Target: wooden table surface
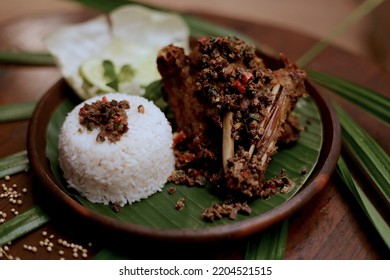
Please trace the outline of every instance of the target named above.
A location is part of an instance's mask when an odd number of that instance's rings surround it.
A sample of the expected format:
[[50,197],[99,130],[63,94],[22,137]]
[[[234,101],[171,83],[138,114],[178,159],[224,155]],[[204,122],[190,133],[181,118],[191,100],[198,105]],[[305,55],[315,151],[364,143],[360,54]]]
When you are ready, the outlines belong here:
[[[297,214],[290,219],[285,259],[389,259],[389,252],[379,236],[349,192],[334,174],[322,193],[318,195]],[[74,259],[71,249],[58,244],[58,238],[88,248],[88,259],[101,248],[113,246],[125,248],[131,251],[129,258],[142,259],[237,259],[243,258],[247,239],[220,243],[179,246],[129,238],[127,242],[118,244],[108,237],[99,238],[100,233],[89,229],[79,221],[67,216],[66,210],[61,210],[60,219],[54,220],[8,245],[7,255],[24,259],[58,259],[62,257]],[[33,100],[38,101],[49,88],[61,77],[56,67],[46,66],[0,65],[0,105]],[[329,47],[308,66],[312,69],[324,71],[361,84],[389,97],[390,75],[381,71],[375,64],[335,47]],[[69,22],[80,21],[91,15],[88,13],[42,15],[19,19],[8,22],[0,27],[0,50],[13,48],[34,51],[43,50],[41,39],[49,31]],[[297,59],[310,47],[315,43],[313,39],[297,33],[274,27],[202,14],[201,17],[238,30],[267,45],[278,51],[282,51],[293,60]],[[49,197],[40,189],[32,173],[28,171],[11,177],[9,183],[0,178],[0,183],[16,184],[19,189],[27,188],[22,205],[16,207],[4,199],[0,199],[0,210],[7,213],[9,220],[12,216],[11,208],[15,208],[21,213],[36,203],[48,202]],[[26,149],[28,121],[0,122],[0,158]],[[341,100],[325,90],[317,87],[324,96],[338,100],[342,105],[361,126],[365,128],[386,151],[390,152],[389,128],[353,106]],[[54,249],[50,252],[38,243],[46,238],[54,244]],[[29,245],[37,248],[36,254],[24,246]],[[60,255],[59,250],[65,251]],[[78,259],[84,258],[79,254]],[[0,259],[7,259],[4,255]]]

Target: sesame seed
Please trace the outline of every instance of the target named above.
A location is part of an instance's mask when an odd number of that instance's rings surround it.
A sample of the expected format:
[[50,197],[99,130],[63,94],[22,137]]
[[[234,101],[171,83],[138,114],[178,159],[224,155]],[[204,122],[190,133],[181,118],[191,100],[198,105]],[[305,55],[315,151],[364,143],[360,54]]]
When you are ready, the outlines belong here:
[[7,181],[11,180],[10,179],[10,176],[8,175],[7,175],[3,178]]
[[57,252],[61,255],[65,254],[64,253],[64,251],[62,250],[60,250]]
[[74,258],[78,258],[78,253],[74,252],[73,255]]
[[47,232],[45,231],[43,231],[42,234],[43,236],[47,236]]
[[22,191],[23,193],[27,193],[27,188],[23,188]]
[[51,252],[52,251],[52,247],[48,246],[47,249],[48,252]]
[[23,203],[23,201],[19,199],[20,200],[18,200],[15,202],[19,205],[22,205]]

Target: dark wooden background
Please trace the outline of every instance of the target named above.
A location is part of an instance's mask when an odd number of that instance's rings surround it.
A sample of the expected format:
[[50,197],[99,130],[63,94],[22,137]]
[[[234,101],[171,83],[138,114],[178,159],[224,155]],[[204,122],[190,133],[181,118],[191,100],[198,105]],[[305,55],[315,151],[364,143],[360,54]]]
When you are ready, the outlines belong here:
[[[301,211],[290,219],[285,259],[389,259],[389,251],[352,196],[334,174],[326,188]],[[13,242],[8,247],[7,255],[24,259],[58,259],[63,256],[58,253],[60,247],[57,243],[58,238],[65,239],[76,244],[80,244],[89,250],[88,259],[102,247],[116,246],[131,250],[129,258],[150,259],[241,259],[245,251],[246,240],[241,240],[209,244],[184,245],[170,244],[129,239],[118,244],[111,238],[89,229],[62,210],[59,218]],[[0,105],[9,104],[21,101],[38,100],[60,77],[58,70],[50,66],[0,65]],[[308,66],[312,69],[327,72],[358,83],[375,90],[389,97],[390,76],[368,60],[358,57],[336,47],[329,47]],[[80,21],[89,17],[91,12],[71,14],[57,14],[36,16],[8,22],[0,27],[0,49],[8,49],[12,48],[33,51],[43,50],[41,39],[48,32],[65,23]],[[260,42],[268,45],[276,51],[281,51],[293,60],[297,59],[316,42],[312,38],[287,30],[274,27],[202,14],[200,16],[243,32]],[[20,189],[27,187],[28,191],[23,197],[23,205],[17,207],[11,205],[7,200],[0,199],[0,210],[7,213],[7,220],[13,216],[9,209],[15,207],[21,213],[38,201],[50,204],[55,203],[41,190],[30,171],[12,176],[10,183],[0,179],[0,183],[17,184]],[[361,126],[365,128],[386,151],[390,151],[389,127],[325,90],[317,87],[323,95],[339,102]],[[28,121],[0,123],[0,158],[25,149]],[[51,236],[56,249],[51,252],[39,246],[39,241]],[[65,258],[73,259],[71,249],[63,248]],[[24,245],[37,246],[37,252],[33,253],[23,248]],[[49,233],[45,238],[42,234],[43,230]]]

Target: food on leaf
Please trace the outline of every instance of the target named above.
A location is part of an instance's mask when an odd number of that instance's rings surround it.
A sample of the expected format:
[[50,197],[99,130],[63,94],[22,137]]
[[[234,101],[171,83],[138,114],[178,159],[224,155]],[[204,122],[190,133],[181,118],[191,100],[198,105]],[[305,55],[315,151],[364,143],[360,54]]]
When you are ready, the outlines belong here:
[[[160,50],[157,61],[169,105],[173,111],[180,138],[175,140],[176,170],[171,180],[177,183],[197,185],[210,181],[217,186],[224,186],[229,190],[249,198],[261,197],[265,199],[278,191],[274,184],[267,184],[265,174],[272,157],[276,152],[281,139],[286,142],[296,141],[299,129],[289,127],[297,120],[291,113],[299,97],[306,95],[304,81],[306,76],[304,71],[299,69],[281,54],[278,68],[272,70],[266,67],[253,46],[233,37],[205,37],[199,39],[188,56],[181,47],[170,45]],[[285,189],[292,186],[278,186]],[[290,136],[284,134],[289,131]]]
[[[161,190],[174,169],[174,155],[172,149],[172,129],[164,114],[151,102],[142,97],[116,93],[111,93],[89,99],[76,106],[67,116],[61,128],[59,139],[59,162],[65,178],[69,186],[77,191],[91,202],[124,206],[148,197]],[[143,108],[141,113],[139,108]]]

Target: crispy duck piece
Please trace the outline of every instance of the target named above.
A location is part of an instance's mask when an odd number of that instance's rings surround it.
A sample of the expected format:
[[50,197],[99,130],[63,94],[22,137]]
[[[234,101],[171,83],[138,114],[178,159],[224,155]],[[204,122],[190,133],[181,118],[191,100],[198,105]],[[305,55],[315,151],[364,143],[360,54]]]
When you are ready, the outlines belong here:
[[[168,102],[173,111],[177,127],[186,137],[186,153],[192,155],[186,157],[187,170],[181,170],[180,175],[189,170],[194,174],[202,175],[220,185],[224,185],[233,190],[239,190],[248,197],[267,197],[272,193],[265,181],[266,169],[272,157],[277,151],[278,140],[289,141],[293,138],[296,140],[299,127],[294,129],[295,133],[290,137],[282,134],[287,130],[291,133],[292,129],[285,129],[294,121],[291,113],[299,97],[307,94],[304,85],[305,73],[292,64],[281,54],[280,59],[281,68],[274,70],[267,68],[253,46],[233,37],[207,37],[199,39],[189,55],[185,54],[183,49],[170,45],[160,50],[157,59],[158,68],[161,75]],[[183,157],[183,150],[177,153]]]

